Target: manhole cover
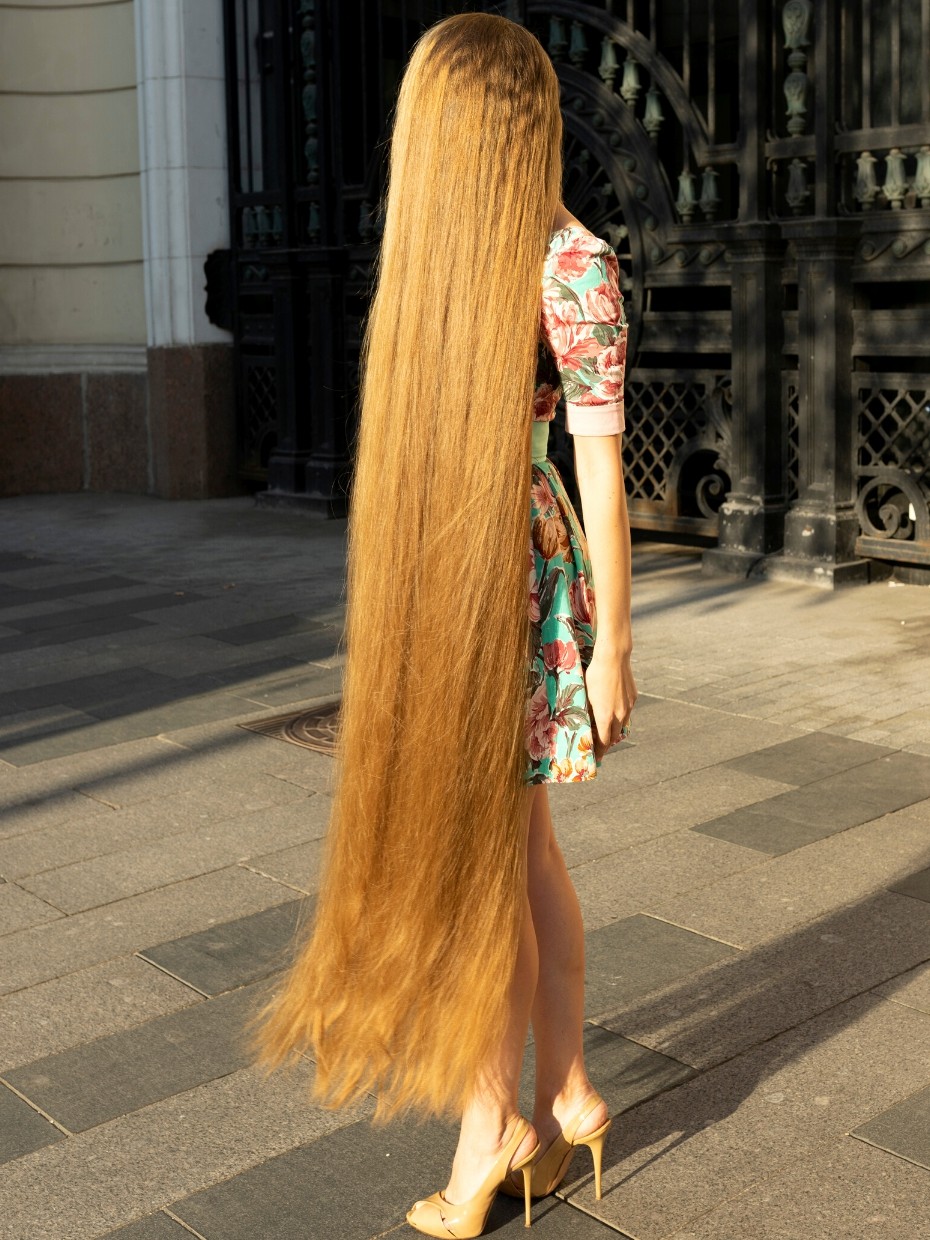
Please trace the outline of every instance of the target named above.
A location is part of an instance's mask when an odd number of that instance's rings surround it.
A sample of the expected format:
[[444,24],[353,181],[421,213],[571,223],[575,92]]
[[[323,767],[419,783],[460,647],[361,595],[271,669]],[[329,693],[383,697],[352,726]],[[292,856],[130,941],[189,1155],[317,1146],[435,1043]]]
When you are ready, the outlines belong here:
[[334,754],[341,698],[309,709],[245,723],[239,723],[240,727],[323,753]]

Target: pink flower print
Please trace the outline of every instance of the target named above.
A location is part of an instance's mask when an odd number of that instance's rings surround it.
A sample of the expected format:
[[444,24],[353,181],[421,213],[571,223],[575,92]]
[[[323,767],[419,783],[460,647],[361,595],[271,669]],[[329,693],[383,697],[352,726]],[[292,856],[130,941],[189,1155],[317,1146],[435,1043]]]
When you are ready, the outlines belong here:
[[595,356],[600,352],[603,346],[592,335],[588,324],[557,324],[550,325],[550,346],[559,363],[560,369],[579,370],[584,358]]
[[526,746],[531,759],[537,761],[550,756],[554,756],[558,725],[551,715],[544,681],[531,698],[525,722],[525,732]]
[[543,285],[541,321],[546,335],[557,324],[566,325],[578,322],[582,317],[581,309],[576,300],[566,295],[560,287],[553,283],[547,283]]
[[587,317],[594,322],[615,324],[619,317],[619,310],[616,292],[609,284],[603,282],[585,293],[585,298]]
[[555,273],[558,278],[566,282],[583,277],[590,267],[592,261],[603,249],[602,242],[594,236],[577,235],[555,255]]
[[542,644],[542,654],[544,666],[548,672],[568,671],[575,667],[577,660],[577,650],[573,644],[558,639]]
[[579,621],[593,626],[596,622],[595,599],[593,589],[588,585],[583,572],[579,572],[576,580],[570,583],[569,588],[570,605],[574,618]]
[[[612,372],[616,372],[625,365],[627,349],[627,335],[624,331],[613,343],[605,348],[599,355],[596,362],[596,370],[603,375],[608,375]],[[622,386],[615,378],[611,381],[617,386]]]
[[543,421],[550,420],[554,412],[554,408],[558,398],[556,391],[550,383],[542,383],[537,388],[534,395],[533,419]]
[[551,516],[556,509],[556,500],[547,479],[541,473],[537,474],[534,469],[534,478],[531,486],[532,500],[539,516]]
[[529,587],[528,596],[528,617],[531,622],[538,623],[540,618],[539,584],[536,573],[535,564],[535,553],[530,538],[529,554],[528,583]]

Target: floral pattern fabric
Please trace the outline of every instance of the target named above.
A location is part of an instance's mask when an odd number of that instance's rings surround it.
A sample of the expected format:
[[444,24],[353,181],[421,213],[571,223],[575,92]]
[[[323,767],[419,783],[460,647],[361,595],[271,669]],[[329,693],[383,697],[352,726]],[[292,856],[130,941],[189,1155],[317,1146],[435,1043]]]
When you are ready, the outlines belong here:
[[[525,727],[525,784],[574,782],[596,777],[600,764],[594,757],[594,736],[584,677],[596,636],[596,607],[593,576],[585,534],[554,462],[547,458],[533,461],[530,501],[529,586],[528,612],[533,650],[528,669]],[[533,420],[550,421],[560,396],[565,393],[567,428],[572,434],[614,434],[624,430],[623,392],[627,327],[620,290],[616,254],[606,242],[571,225],[552,235],[544,271],[540,335],[540,354]]]
[[552,234],[543,272],[537,375],[533,420],[551,421],[560,396],[565,400],[567,431],[572,434],[612,434],[624,431],[624,377],[628,332],[616,253],[607,242],[572,224]]

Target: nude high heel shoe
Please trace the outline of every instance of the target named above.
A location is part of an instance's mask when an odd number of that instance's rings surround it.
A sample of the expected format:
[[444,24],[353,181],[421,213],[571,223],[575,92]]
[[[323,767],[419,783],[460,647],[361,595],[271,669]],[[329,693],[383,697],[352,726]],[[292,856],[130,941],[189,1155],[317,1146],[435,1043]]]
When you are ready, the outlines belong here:
[[[591,1148],[594,1166],[596,1199],[601,1200],[601,1176],[603,1148],[606,1135],[612,1124],[611,1118],[592,1133],[579,1137],[575,1135],[589,1114],[604,1100],[596,1094],[590,1097],[542,1155],[533,1164],[531,1176],[531,1196],[536,1197],[546,1196],[555,1191],[567,1173],[575,1148],[581,1144]],[[519,1191],[509,1175],[501,1189],[509,1195],[520,1196]]]
[[440,1190],[415,1203],[406,1214],[407,1223],[420,1233],[446,1240],[471,1240],[482,1235],[497,1191],[508,1178],[511,1171],[522,1170],[524,1185],[523,1194],[516,1192],[512,1195],[523,1195],[525,1202],[525,1227],[531,1225],[530,1204],[531,1165],[539,1150],[538,1143],[530,1153],[511,1166],[511,1159],[531,1126],[521,1115],[495,1165],[476,1194],[467,1202],[458,1204],[447,1201]]

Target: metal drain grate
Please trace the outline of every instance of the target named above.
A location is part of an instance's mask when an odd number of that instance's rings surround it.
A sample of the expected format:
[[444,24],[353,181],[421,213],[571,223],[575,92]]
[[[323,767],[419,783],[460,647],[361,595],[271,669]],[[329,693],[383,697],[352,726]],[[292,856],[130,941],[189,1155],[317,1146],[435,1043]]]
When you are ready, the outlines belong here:
[[335,752],[341,698],[312,708],[279,716],[238,724],[242,728],[313,750],[331,755]]

